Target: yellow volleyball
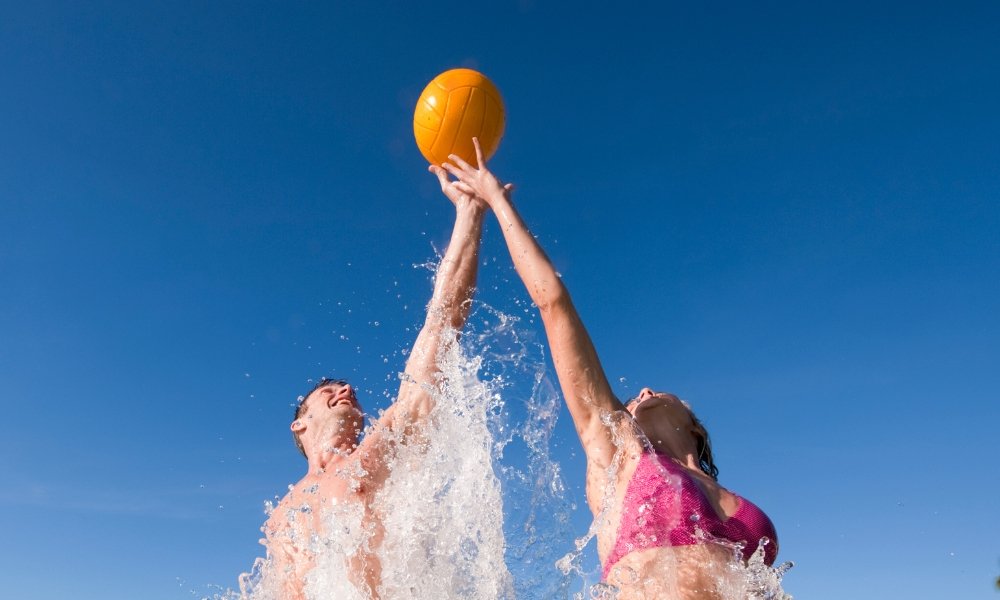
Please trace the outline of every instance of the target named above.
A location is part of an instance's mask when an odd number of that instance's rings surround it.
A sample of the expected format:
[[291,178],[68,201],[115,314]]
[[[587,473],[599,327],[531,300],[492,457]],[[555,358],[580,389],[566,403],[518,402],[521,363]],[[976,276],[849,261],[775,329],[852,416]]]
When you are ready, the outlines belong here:
[[447,71],[434,78],[426,87],[420,96],[414,113],[413,126],[416,143],[422,154],[430,163],[438,165],[448,161],[448,154],[455,154],[475,167],[476,159],[472,138],[478,137],[485,158],[490,158],[496,150],[504,132],[505,114],[502,100],[498,89],[487,77],[474,70],[462,68]]

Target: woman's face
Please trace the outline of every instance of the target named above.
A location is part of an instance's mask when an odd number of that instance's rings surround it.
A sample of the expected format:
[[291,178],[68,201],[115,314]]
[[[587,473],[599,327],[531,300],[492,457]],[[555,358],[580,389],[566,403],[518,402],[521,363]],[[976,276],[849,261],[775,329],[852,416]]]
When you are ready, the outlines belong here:
[[645,434],[654,442],[658,441],[656,438],[681,434],[685,436],[692,436],[693,422],[690,409],[687,404],[674,395],[663,392],[656,392],[648,388],[643,388],[637,397],[631,400],[626,404],[626,408],[632,415]]

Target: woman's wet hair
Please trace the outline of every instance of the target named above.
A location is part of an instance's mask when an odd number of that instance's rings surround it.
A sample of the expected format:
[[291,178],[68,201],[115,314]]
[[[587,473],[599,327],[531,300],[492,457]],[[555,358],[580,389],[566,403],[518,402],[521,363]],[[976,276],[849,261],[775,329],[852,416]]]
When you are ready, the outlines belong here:
[[[717,482],[719,470],[715,464],[712,450],[710,437],[707,430],[694,413],[689,404],[681,399],[681,403],[686,407],[691,418],[694,428],[692,432],[696,439],[696,450],[698,454],[699,468]],[[624,403],[626,410],[634,403],[638,401],[639,397],[635,397],[628,400]]]
[[693,433],[696,439],[699,466],[703,472],[710,476],[713,480],[717,481],[719,470],[714,461],[710,438],[706,428],[690,409],[689,410],[694,428]]
[[[307,393],[299,397],[296,406],[293,421],[297,420],[305,414],[306,410],[305,402],[312,393],[323,387],[331,385],[348,385],[347,380],[322,377]],[[305,450],[298,433],[293,430],[292,435],[296,446],[304,457],[307,457]]]

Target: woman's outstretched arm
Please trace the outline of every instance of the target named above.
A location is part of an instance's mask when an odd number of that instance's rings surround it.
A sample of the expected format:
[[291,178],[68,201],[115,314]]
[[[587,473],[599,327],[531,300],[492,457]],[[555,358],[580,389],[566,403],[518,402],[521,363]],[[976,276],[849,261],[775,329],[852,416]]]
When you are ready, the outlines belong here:
[[625,409],[612,392],[591,339],[572,302],[569,292],[547,256],[511,202],[512,185],[503,185],[486,167],[478,141],[474,139],[479,167],[473,167],[456,156],[449,157],[457,166],[446,164],[445,168],[454,175],[469,193],[474,193],[488,204],[497,217],[516,270],[534,303],[538,306],[544,324],[559,382],[582,444],[588,455],[588,465],[605,468],[611,461],[616,449],[612,437],[613,431],[606,420],[612,412]]

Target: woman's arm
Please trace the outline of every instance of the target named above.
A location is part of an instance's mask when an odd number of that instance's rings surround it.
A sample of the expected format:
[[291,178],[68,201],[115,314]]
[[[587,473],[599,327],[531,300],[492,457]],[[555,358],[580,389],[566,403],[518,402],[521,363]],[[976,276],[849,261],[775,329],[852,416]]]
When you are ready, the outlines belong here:
[[458,167],[446,163],[444,167],[464,185],[463,189],[482,198],[496,214],[516,270],[541,314],[560,385],[590,465],[605,468],[612,461],[616,448],[609,419],[612,412],[625,409],[612,392],[591,339],[571,300],[570,294],[548,258],[516,210],[510,198],[512,185],[502,185],[486,167],[478,141],[474,139],[480,168],[474,168],[455,156],[450,157]]

